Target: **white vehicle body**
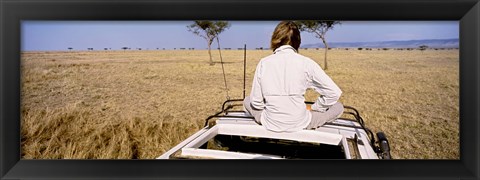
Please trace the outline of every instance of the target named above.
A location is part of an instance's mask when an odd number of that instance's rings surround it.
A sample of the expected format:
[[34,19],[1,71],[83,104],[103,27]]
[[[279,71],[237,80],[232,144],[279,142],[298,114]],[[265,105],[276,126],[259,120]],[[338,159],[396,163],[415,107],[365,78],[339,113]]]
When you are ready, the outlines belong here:
[[[305,159],[371,159],[390,158],[389,150],[380,152],[381,144],[378,148],[372,140],[373,133],[368,134],[368,130],[362,125],[363,120],[359,121],[346,118],[340,118],[332,122],[313,130],[305,130],[289,133],[281,133],[270,131],[259,125],[253,120],[249,114],[242,111],[230,112],[223,110],[224,115],[213,115],[219,118],[213,123],[211,123],[188,138],[160,156],[156,159]],[[387,145],[382,147],[388,147],[388,142],[385,137],[383,142]],[[389,156],[381,156],[386,154],[387,152]],[[348,113],[355,116],[354,113]]]

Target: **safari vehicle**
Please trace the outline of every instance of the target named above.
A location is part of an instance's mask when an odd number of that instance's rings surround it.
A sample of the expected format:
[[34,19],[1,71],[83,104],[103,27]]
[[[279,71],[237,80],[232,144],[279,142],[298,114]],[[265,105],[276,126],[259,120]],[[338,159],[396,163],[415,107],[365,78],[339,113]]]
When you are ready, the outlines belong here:
[[[373,132],[366,127],[364,121],[357,110],[353,107],[345,106],[344,114],[339,118],[316,129],[312,130],[305,130],[289,133],[281,133],[269,131],[262,126],[256,123],[251,115],[244,110],[236,111],[232,109],[237,106],[243,106],[242,99],[228,100],[223,103],[221,111],[209,117],[204,121],[206,126],[156,159],[391,159],[389,143],[384,133],[378,132],[375,139]],[[306,103],[311,105],[312,101]]]
[[[255,122],[253,117],[244,109],[234,110],[243,107],[243,99],[245,99],[246,55],[246,44],[244,47],[243,98],[230,100],[228,96],[227,80],[224,73],[225,88],[227,91],[227,100],[223,103],[221,111],[209,117],[205,120],[205,127],[200,130],[156,159],[391,159],[389,143],[384,133],[380,132],[376,133],[376,138],[371,130],[366,127],[364,121],[357,110],[353,107],[345,106],[344,114],[339,118],[313,130],[305,130],[289,133],[281,133],[270,131]],[[305,102],[310,107],[313,102]],[[223,61],[220,55],[223,73]]]

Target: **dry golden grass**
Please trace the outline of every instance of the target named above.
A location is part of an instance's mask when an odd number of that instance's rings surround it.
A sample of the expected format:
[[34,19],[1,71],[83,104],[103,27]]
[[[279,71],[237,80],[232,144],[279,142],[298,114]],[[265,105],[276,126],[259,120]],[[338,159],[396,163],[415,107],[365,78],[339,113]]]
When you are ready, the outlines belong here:
[[[133,158],[148,159],[157,157],[204,126],[204,118],[220,110],[220,106],[226,98],[221,67],[219,63],[213,66],[208,65],[208,54],[205,50],[185,51],[103,51],[79,52],[23,52],[21,61],[22,83],[21,140],[22,158],[29,159],[129,159]],[[367,124],[374,132],[385,131],[391,144],[393,158],[401,159],[459,159],[459,57],[458,50],[397,51],[391,50],[386,51],[330,50],[329,55],[329,70],[326,71],[344,92],[340,102],[359,109]],[[222,52],[231,98],[241,98],[243,82],[243,51],[228,50]],[[248,50],[247,55],[247,96],[250,91],[251,81],[256,65],[261,58],[270,54],[268,50]],[[312,58],[323,66],[323,50],[301,50],[300,53]],[[309,90],[306,96],[307,100],[312,101],[319,95]],[[219,62],[218,51],[213,51],[215,61]]]

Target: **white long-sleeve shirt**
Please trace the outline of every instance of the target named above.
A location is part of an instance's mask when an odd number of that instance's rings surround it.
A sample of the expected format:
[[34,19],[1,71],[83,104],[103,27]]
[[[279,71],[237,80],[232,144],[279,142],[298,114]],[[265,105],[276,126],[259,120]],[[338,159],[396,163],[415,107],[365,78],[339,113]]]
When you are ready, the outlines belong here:
[[340,89],[326,73],[322,70],[318,64],[309,58],[298,54],[294,48],[288,45],[283,45],[275,50],[273,54],[261,59],[256,68],[250,97],[252,106],[256,109],[263,109],[261,120],[262,125],[269,130],[279,132],[290,132],[302,130],[307,127],[311,120],[311,113],[306,108],[304,95],[307,88],[313,87],[320,95],[311,108],[316,111],[324,112],[331,106],[337,102],[342,93]]

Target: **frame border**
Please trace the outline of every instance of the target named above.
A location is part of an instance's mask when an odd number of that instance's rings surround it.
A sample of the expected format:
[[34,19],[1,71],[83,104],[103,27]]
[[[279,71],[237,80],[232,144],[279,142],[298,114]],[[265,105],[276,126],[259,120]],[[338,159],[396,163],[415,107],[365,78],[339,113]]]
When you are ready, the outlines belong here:
[[[262,0],[179,0],[175,1],[167,0],[84,0],[0,0],[0,86],[0,179],[61,178],[105,178],[140,179],[144,178],[187,179],[249,179],[253,178],[272,179],[305,179],[320,178],[353,179],[405,179],[409,178],[454,179],[479,179],[479,97],[480,87],[479,83],[480,5],[479,0],[391,0],[387,2],[380,0],[363,0],[359,1],[347,0],[300,0],[296,1]],[[258,160],[177,160],[173,161],[155,160],[20,160],[20,25],[22,20],[190,20],[193,19],[256,20],[303,19],[370,20],[459,20],[460,24],[460,134],[460,160],[401,160],[379,161],[366,160],[356,161],[319,160],[290,160],[280,161]]]

